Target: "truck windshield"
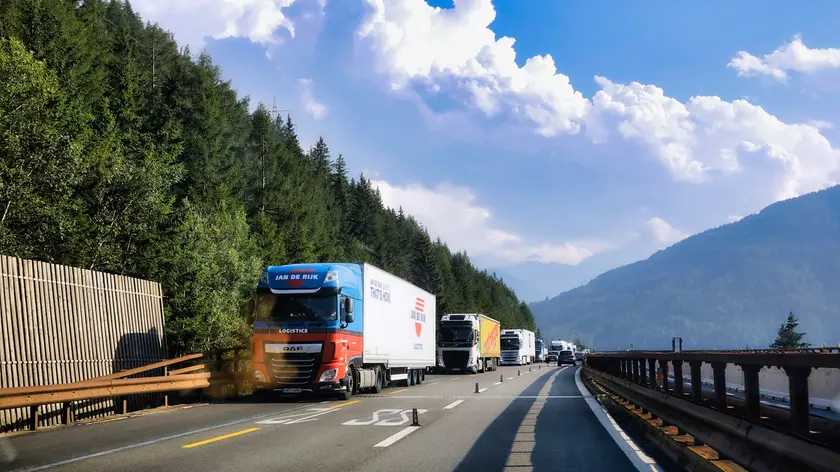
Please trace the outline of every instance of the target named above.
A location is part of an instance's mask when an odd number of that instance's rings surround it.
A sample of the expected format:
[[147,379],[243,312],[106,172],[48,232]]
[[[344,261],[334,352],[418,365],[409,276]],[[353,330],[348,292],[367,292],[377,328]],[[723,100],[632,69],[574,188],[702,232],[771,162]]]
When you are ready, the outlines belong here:
[[336,296],[286,295],[276,295],[267,290],[258,290],[255,318],[262,321],[290,322],[299,321],[308,321],[312,322],[337,320],[338,305]]
[[472,342],[474,339],[474,330],[470,327],[453,327],[441,326],[440,340],[443,342]]
[[520,345],[520,342],[518,338],[501,338],[501,349],[519,349]]

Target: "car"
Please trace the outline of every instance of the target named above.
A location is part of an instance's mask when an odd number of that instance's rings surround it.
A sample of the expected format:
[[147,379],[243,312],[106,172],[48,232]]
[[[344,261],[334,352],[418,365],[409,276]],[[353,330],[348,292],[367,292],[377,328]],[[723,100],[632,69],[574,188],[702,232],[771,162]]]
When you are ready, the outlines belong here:
[[563,350],[558,353],[557,365],[570,364],[574,366],[577,360],[576,356],[574,352],[570,350]]

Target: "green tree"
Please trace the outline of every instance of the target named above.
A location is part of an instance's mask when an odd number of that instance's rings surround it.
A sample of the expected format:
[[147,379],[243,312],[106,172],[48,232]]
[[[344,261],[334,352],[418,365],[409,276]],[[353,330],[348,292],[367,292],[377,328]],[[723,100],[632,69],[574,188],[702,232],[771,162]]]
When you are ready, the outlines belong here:
[[776,339],[769,347],[773,349],[791,349],[806,348],[810,346],[810,344],[802,341],[806,334],[795,331],[798,325],[798,321],[792,312],[790,312],[785,322],[779,328]]
[[575,337],[572,343],[576,345],[578,350],[583,350],[588,348],[588,347],[579,337]]

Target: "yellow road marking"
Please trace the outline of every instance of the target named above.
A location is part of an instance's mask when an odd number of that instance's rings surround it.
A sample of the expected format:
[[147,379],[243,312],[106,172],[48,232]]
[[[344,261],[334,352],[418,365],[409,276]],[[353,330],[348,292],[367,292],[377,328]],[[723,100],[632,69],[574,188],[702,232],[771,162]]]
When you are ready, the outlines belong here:
[[398,390],[391,392],[389,393],[391,394],[395,394],[407,391],[409,389],[400,389],[402,390]]
[[352,400],[354,401],[349,401],[344,403],[335,405],[328,408],[334,409],[353,404],[360,402],[362,400]]
[[248,429],[213,438],[198,442],[182,446],[182,448],[192,448],[200,446],[222,440],[234,437],[256,431],[261,428],[251,428]]
[[460,380],[460,378],[458,377],[454,377],[449,380]]
[[430,386],[435,385],[439,383],[439,381],[437,381],[433,382],[425,385]]

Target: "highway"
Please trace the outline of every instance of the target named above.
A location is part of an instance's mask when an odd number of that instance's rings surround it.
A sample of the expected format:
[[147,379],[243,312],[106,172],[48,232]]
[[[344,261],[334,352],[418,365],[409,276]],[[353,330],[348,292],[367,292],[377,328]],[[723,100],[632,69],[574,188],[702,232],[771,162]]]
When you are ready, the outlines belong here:
[[[536,366],[502,367],[499,371],[475,375],[427,375],[424,384],[407,388],[387,388],[379,394],[361,394],[348,401],[320,400],[258,402],[249,400],[196,406],[83,425],[76,425],[14,436],[9,439],[18,456],[13,464],[0,464],[2,470],[25,471],[49,470],[58,472],[137,471],[248,471],[308,470],[377,471],[637,471],[666,470],[638,448],[602,410],[580,381],[579,366]],[[419,426],[412,426],[412,408],[418,408]],[[476,381],[481,393],[474,393]]]

